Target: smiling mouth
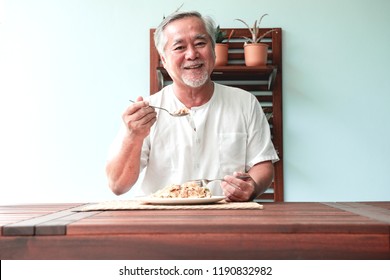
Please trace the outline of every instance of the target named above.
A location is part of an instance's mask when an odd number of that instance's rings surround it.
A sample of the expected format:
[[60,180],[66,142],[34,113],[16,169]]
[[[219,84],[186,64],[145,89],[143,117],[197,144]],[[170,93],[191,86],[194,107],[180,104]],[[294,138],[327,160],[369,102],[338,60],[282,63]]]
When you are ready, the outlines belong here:
[[193,65],[190,65],[182,67],[187,70],[198,69],[202,67],[204,65],[202,64],[197,64]]

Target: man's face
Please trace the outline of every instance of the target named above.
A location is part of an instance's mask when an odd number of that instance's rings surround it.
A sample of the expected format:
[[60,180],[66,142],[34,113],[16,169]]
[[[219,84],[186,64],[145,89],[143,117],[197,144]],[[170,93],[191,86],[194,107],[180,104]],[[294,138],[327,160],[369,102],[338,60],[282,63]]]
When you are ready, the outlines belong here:
[[173,22],[166,26],[164,33],[167,39],[164,51],[164,55],[161,58],[164,66],[170,75],[174,82],[181,86],[185,85],[194,88],[202,86],[210,79],[210,75],[215,65],[215,57],[210,39],[202,22],[198,17],[187,17]]

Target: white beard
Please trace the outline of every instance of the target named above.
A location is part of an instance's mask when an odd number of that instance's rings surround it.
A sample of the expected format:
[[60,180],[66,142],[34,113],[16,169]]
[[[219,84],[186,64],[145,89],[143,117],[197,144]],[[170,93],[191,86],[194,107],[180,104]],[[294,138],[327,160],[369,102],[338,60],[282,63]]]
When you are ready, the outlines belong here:
[[209,77],[207,71],[203,71],[200,77],[199,78],[195,78],[191,75],[192,76],[183,75],[182,79],[186,85],[192,87],[192,88],[196,88],[204,85],[208,79]]

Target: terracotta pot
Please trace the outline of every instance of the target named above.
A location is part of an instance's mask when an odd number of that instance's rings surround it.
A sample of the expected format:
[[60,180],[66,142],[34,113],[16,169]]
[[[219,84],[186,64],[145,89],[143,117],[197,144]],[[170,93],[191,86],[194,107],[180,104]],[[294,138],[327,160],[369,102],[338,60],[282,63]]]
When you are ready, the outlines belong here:
[[267,44],[259,43],[252,44],[251,42],[250,44],[245,44],[244,47],[244,52],[245,62],[246,66],[263,66],[267,64],[268,49],[268,45]]
[[228,44],[217,43],[215,46],[215,51],[216,57],[215,66],[222,66],[227,65],[228,61]]

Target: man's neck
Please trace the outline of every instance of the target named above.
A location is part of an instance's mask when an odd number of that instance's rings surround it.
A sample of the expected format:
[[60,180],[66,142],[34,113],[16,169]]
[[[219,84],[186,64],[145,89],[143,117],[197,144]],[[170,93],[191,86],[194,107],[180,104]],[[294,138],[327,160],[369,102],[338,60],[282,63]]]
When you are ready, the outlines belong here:
[[214,90],[214,83],[211,81],[207,81],[203,86],[195,88],[187,87],[189,86],[184,86],[182,87],[175,84],[173,84],[173,90],[176,97],[188,108],[194,107],[198,107],[208,102],[211,98],[213,94]]

